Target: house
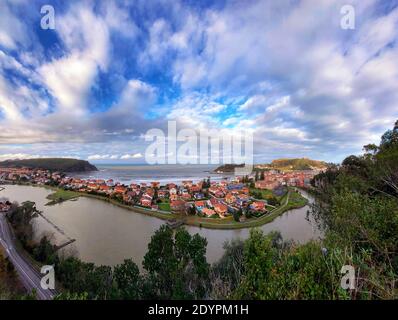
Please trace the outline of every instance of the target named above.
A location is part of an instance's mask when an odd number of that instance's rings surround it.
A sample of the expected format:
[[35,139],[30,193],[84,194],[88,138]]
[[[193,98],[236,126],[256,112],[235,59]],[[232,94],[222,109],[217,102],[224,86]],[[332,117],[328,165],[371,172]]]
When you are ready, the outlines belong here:
[[195,199],[199,200],[200,199],[204,199],[205,197],[203,193],[195,193],[194,196]]
[[241,190],[244,186],[245,185],[238,183],[240,184],[231,184],[227,186],[227,189],[230,190]]
[[170,200],[178,200],[178,198],[179,198],[177,194],[170,194],[170,198],[169,196]]
[[205,206],[205,201],[195,201],[195,207],[199,210],[203,209]]
[[168,194],[167,190],[159,190],[158,193],[158,197],[161,198],[166,198],[167,194]]
[[183,193],[181,196],[182,199],[186,200],[190,200],[191,199],[191,195],[188,193]]
[[190,188],[192,186],[193,182],[193,181],[188,180],[186,181],[182,181],[182,185],[186,188]]
[[208,217],[209,217],[213,216],[216,212],[213,210],[208,208],[204,208],[201,212]]
[[186,202],[182,200],[173,200],[171,201],[170,202],[170,206],[172,211],[177,212],[185,212],[185,208]]
[[93,190],[98,190],[99,188],[99,186],[95,183],[88,183],[87,186],[88,189]]
[[160,184],[160,182],[154,181],[156,182],[151,182],[152,189],[153,188],[159,188]]
[[178,188],[177,187],[177,185],[173,183],[170,183],[166,185],[169,190],[174,189]]
[[253,202],[250,206],[250,208],[256,211],[265,211],[265,203],[261,201],[257,201]]
[[190,192],[192,193],[199,192],[201,191],[201,187],[197,185],[192,185],[190,188]]
[[98,191],[102,193],[110,193],[111,188],[107,185],[101,185],[100,184],[99,189]]
[[226,194],[222,191],[221,190],[217,190],[214,194],[215,197],[219,198],[223,198],[225,195]]
[[7,202],[0,202],[0,212],[4,213],[9,211],[11,207],[11,202],[10,204],[7,200]]
[[234,203],[236,201],[236,197],[230,193],[228,193],[225,197],[225,201],[230,204]]
[[209,206],[212,207],[214,207],[214,205],[220,203],[220,201],[214,198],[212,198],[207,202],[210,202]]
[[255,187],[259,189],[268,189],[273,190],[273,189],[278,187],[281,183],[277,181],[262,180],[255,182]]
[[145,196],[143,196],[140,201],[142,206],[147,207],[151,207],[152,203],[152,198]]
[[228,208],[225,204],[219,203],[214,205],[214,211],[221,216],[225,216],[225,215],[227,212]]
[[124,194],[127,190],[127,188],[123,186],[117,185],[119,186],[115,186],[114,188],[114,192],[117,193]]

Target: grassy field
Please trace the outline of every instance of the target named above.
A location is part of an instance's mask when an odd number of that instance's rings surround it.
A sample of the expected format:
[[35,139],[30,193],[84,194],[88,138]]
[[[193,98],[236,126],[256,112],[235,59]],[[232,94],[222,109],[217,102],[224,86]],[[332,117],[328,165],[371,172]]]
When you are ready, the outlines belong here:
[[52,200],[45,205],[53,205],[65,201],[77,198],[82,195],[81,194],[77,192],[64,190],[62,189],[57,189],[56,191],[48,196],[47,195],[47,199]]
[[165,211],[171,211],[170,203],[168,202],[162,202],[158,204],[159,209]]
[[273,192],[272,191],[268,189],[264,189],[250,188],[250,195],[253,195],[251,194],[258,192],[256,193],[261,193],[264,200],[265,199],[268,197],[273,196]]
[[303,197],[300,193],[293,191],[290,194],[288,206],[295,208],[296,207],[301,207],[306,205],[308,201],[307,199]]

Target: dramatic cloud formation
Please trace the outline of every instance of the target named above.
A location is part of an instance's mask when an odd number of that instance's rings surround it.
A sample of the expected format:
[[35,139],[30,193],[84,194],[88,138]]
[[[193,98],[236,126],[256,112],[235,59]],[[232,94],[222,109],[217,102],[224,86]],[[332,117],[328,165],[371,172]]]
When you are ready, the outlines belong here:
[[364,144],[378,141],[380,135],[398,119],[398,7],[395,1],[358,0],[349,2],[355,7],[356,23],[354,30],[343,30],[340,25],[341,16],[340,9],[347,1],[278,0],[194,2],[176,1],[47,1],[55,7],[55,30],[40,29],[41,1],[0,1],[0,159],[40,156],[69,156],[96,161],[119,161],[142,162],[147,144],[144,138],[148,129],[155,128],[166,130],[168,120],[177,120],[178,128],[227,130],[231,135],[241,129],[254,133],[255,162],[264,162],[279,157],[309,157],[330,161],[340,161],[348,154],[359,152]]

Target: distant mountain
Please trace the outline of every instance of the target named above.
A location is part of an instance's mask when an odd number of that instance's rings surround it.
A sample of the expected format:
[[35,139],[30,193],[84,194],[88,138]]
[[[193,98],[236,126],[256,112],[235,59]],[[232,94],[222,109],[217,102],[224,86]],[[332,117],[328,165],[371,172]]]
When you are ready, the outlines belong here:
[[40,158],[36,159],[10,160],[0,162],[0,167],[7,167],[18,168],[25,167],[34,169],[36,168],[45,169],[53,171],[72,172],[98,171],[98,169],[87,161],[75,159],[61,158]]
[[[328,167],[327,163],[323,161],[314,160],[306,158],[283,158],[274,160],[269,164],[258,164],[254,166],[254,170],[267,170],[274,169],[286,171],[293,170],[303,170],[324,169]],[[235,168],[244,166],[244,164],[226,164],[220,166],[216,168],[213,172],[218,173],[233,173]]]

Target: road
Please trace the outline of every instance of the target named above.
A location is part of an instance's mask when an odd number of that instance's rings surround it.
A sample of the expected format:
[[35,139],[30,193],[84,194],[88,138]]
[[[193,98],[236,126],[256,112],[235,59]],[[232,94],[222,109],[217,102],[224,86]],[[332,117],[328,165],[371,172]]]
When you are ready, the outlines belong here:
[[51,300],[56,295],[55,291],[43,289],[40,284],[42,276],[21,254],[17,251],[15,246],[13,236],[8,223],[6,219],[5,214],[0,213],[0,243],[4,248],[10,261],[12,262],[19,276],[22,283],[26,289],[30,292],[34,289],[36,290],[36,297],[41,300]]

